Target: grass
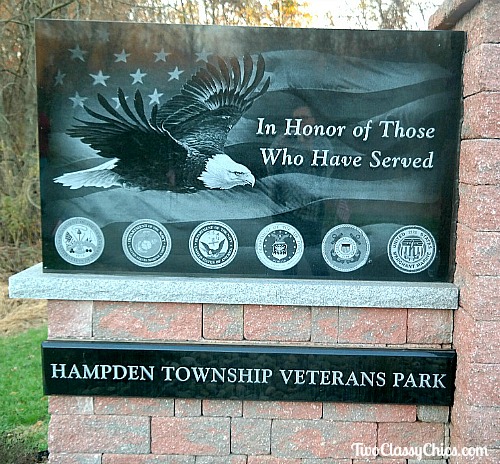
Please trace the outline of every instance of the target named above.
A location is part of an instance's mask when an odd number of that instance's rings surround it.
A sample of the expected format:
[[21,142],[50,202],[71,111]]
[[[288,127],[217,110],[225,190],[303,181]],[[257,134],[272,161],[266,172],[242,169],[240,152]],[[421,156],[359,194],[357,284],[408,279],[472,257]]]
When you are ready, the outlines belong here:
[[36,462],[27,460],[27,456],[47,448],[47,435],[48,417],[47,398],[43,396],[40,344],[47,336],[47,326],[41,326],[13,335],[0,337],[0,456],[2,464],[11,463]]

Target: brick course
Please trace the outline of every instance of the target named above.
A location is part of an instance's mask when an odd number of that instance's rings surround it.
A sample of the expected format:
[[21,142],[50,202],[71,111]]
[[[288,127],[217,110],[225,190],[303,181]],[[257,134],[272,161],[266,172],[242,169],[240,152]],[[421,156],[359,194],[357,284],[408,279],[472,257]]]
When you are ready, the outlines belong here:
[[271,453],[271,420],[267,419],[245,418],[236,418],[231,420],[231,452],[235,454],[256,455],[266,455]]
[[202,304],[152,303],[127,303],[105,302],[94,302],[93,333],[96,338],[103,339],[142,340],[166,340],[177,341],[190,340],[194,341],[202,339]]
[[183,418],[175,417],[171,418],[161,417],[153,417],[151,420],[151,452],[158,454],[203,455],[212,455],[217,456],[230,454],[230,418],[208,417],[195,417]]
[[268,402],[254,401],[245,401],[243,404],[243,413],[244,417],[253,418],[264,418],[297,419],[320,419],[323,415],[323,404],[315,402],[288,402],[284,401],[280,402],[272,401]]
[[85,454],[63,453],[58,453],[50,452],[50,464],[102,464],[101,458],[102,454]]
[[358,308],[340,308],[339,313],[339,343],[361,344],[404,344],[406,341],[406,330],[407,310],[403,309],[386,309],[378,308],[374,309]]
[[461,184],[478,185],[496,185],[500,184],[500,139],[475,139],[473,140],[465,140],[461,143],[459,176]]
[[500,122],[497,117],[500,104],[500,92],[483,92],[470,96],[464,100],[464,113],[462,129],[462,135],[463,139],[469,139],[500,138]]
[[311,311],[310,307],[295,306],[274,306],[252,305],[244,305],[244,335],[246,340],[283,341],[309,341],[311,336]]
[[480,186],[460,185],[460,207],[458,217],[459,222],[464,225],[477,231],[489,231],[494,232],[500,230],[500,213],[499,209],[500,201],[500,188],[494,185],[482,185]]
[[324,403],[324,419],[329,420],[355,422],[416,422],[416,406],[412,405],[365,404],[338,403]]
[[360,442],[369,446],[375,446],[377,437],[377,425],[373,423],[353,422],[346,422],[303,420],[274,420],[272,427],[272,452],[276,457],[291,458],[338,458],[355,457],[351,445],[355,442]]
[[48,300],[47,304],[48,324],[48,335],[49,339],[61,339],[65,338],[76,339],[90,339],[92,336],[92,326],[93,302],[89,301],[70,301]]
[[203,336],[205,339],[226,340],[243,340],[243,305],[228,305],[206,304],[203,307]]
[[113,416],[79,415],[52,415],[50,422],[48,441],[51,452],[58,453],[106,453],[145,454],[150,453],[150,421],[148,417],[130,416]]
[[423,309],[419,310],[413,309],[408,309],[407,337],[407,343],[434,344],[448,344],[452,342],[453,320],[453,311],[447,310],[427,310]]
[[414,424],[408,423],[383,423],[379,424],[378,433],[378,440],[377,444],[380,448],[385,442],[399,447],[417,447],[427,443],[432,443],[439,447],[444,441],[445,433],[444,424],[418,422]]

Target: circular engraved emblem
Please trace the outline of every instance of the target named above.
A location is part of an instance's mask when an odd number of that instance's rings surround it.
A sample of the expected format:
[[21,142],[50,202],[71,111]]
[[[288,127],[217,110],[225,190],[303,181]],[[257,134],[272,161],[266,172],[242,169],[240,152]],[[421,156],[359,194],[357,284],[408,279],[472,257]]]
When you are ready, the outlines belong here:
[[360,268],[367,262],[370,252],[370,243],[364,231],[358,227],[348,224],[342,224],[334,227],[328,231],[323,240],[322,245],[322,251],[323,257],[327,264],[334,269],[341,272],[350,272]]
[[278,222],[269,225],[262,229],[258,235],[256,240],[255,247],[258,259],[267,267],[273,270],[286,270],[291,268],[297,264],[302,257],[304,250],[304,242],[302,236],[296,228],[286,223]]
[[55,247],[62,259],[71,264],[79,266],[83,266],[88,265],[96,261],[102,254],[104,247],[104,237],[102,232],[96,223],[84,217],[74,217],[63,222],[58,228],[55,235]]
[[434,260],[436,255],[436,243],[434,238],[430,232],[421,226],[412,225],[399,228],[391,237],[389,241],[387,250],[389,259],[391,263],[395,268],[404,273],[418,273],[428,268]]
[[167,230],[163,225],[156,221],[147,219],[138,220],[129,225],[124,232],[122,238],[122,247],[125,254],[130,261],[135,264],[142,267],[153,267],[162,263],[169,255],[171,248],[171,238]]
[[232,262],[237,253],[238,243],[236,235],[232,229],[227,225],[221,222],[215,221],[208,221],[201,224],[194,229],[190,237],[189,246],[190,252],[194,260],[200,265],[206,268],[213,269],[223,268]]

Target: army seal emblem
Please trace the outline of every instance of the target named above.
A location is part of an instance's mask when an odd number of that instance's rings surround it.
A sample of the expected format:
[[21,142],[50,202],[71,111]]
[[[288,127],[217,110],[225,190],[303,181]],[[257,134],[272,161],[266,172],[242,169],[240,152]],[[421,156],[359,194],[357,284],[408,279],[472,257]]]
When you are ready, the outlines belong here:
[[299,231],[294,227],[286,223],[278,222],[269,225],[262,229],[257,237],[255,245],[256,253],[259,260],[267,267],[271,269],[280,271],[289,269],[296,265],[302,257],[304,250],[304,241]]
[[169,254],[171,249],[171,238],[167,230],[163,225],[156,221],[147,219],[142,219],[134,222],[127,227],[122,236],[122,248],[127,258],[133,263],[141,267],[153,267],[158,265],[165,261]]
[[368,260],[370,252],[370,243],[364,231],[358,227],[350,224],[342,224],[334,227],[328,231],[324,237],[322,244],[322,255],[327,264],[334,269],[341,272],[350,272],[356,270],[365,265]]
[[390,262],[395,268],[404,273],[418,273],[428,268],[432,263],[436,256],[436,243],[434,238],[430,232],[421,226],[414,225],[410,225],[398,229],[391,237],[388,243],[387,251]]
[[190,237],[189,244],[189,249],[192,257],[198,264],[206,268],[213,269],[220,269],[230,264],[234,259],[236,255],[238,247],[238,243],[236,234],[229,226],[222,222],[216,221],[208,221],[201,224],[194,229]]
[[104,249],[105,242],[103,233],[96,223],[84,217],[73,217],[63,222],[57,229],[55,236],[55,246],[58,253],[62,259],[71,264],[78,266],[83,266],[88,265],[96,261],[101,255]]

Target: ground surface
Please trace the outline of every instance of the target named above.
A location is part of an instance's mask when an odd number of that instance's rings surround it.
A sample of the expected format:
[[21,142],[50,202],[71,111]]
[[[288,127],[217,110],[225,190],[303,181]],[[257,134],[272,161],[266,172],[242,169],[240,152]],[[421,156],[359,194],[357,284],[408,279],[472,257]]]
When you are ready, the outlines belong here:
[[12,299],[8,298],[8,277],[2,275],[0,285],[0,336],[15,334],[33,327],[39,327],[47,322],[46,300],[32,300]]
[[[16,335],[29,329],[46,325],[47,321],[47,305],[45,300],[34,300],[10,299],[8,296],[8,275],[0,275],[0,337],[7,337]],[[26,446],[14,439],[12,444],[4,443],[0,443],[0,462],[5,463],[26,464],[47,462],[48,456],[47,451],[43,450],[39,452],[31,452],[26,450]],[[44,424],[33,424],[34,429]],[[1,437],[2,441],[10,436],[7,433],[7,437]]]

